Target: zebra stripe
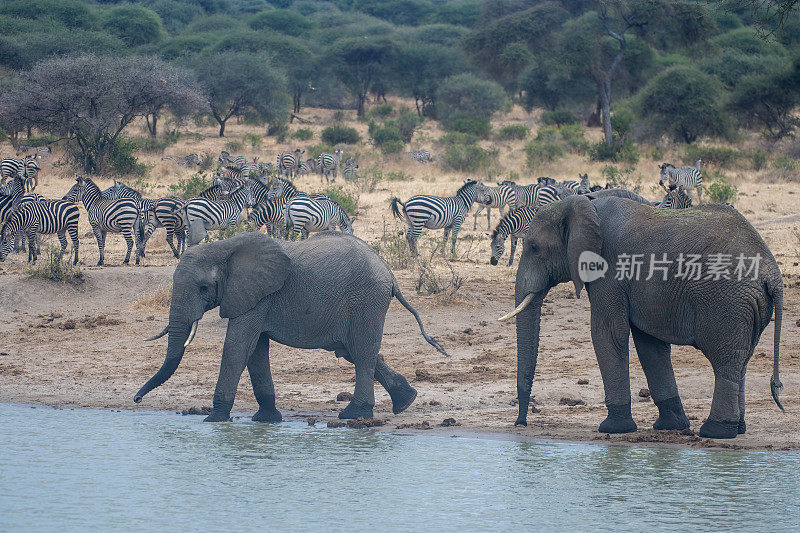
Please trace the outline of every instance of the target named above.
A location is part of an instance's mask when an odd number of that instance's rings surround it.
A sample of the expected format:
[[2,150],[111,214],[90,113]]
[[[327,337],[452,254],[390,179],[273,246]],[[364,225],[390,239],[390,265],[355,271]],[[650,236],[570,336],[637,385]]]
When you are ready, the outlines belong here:
[[220,154],[218,161],[220,164],[237,168],[241,168],[242,165],[247,164],[247,158],[243,156],[231,156],[228,152],[223,150]]
[[349,156],[345,162],[343,173],[343,178],[347,181],[355,181],[357,178],[357,170],[359,167],[355,160]]
[[277,159],[277,165],[279,174],[283,175],[289,179],[293,178],[295,173],[298,168],[301,161],[301,155],[306,151],[304,150],[297,149],[292,152],[284,151],[279,152]]
[[679,185],[676,189],[669,190],[662,201],[657,206],[666,209],[683,209],[692,207],[692,198],[685,191],[683,187]]
[[18,175],[16,175],[9,183],[5,184],[0,192],[0,224],[6,221],[17,206],[21,200],[24,194],[24,180]]
[[578,190],[578,194],[587,194],[591,192],[591,183],[588,177],[588,174],[582,174],[584,175],[579,174],[580,182]]
[[40,168],[35,156],[26,156],[21,159],[8,158],[0,161],[0,185],[4,184],[7,180],[19,175],[24,179],[25,191],[33,191],[38,184],[38,175]]
[[[324,152],[319,155],[317,161],[317,168],[320,174],[321,181],[325,179],[329,182],[335,182],[340,164],[342,160],[343,152],[342,150],[335,150],[334,154]],[[332,173],[333,178],[329,179]]]
[[38,254],[38,247],[36,243],[36,234],[57,234],[61,245],[61,255],[65,253],[68,244],[66,235],[68,231],[73,244],[74,256],[73,264],[77,264],[79,243],[78,234],[79,208],[73,203],[62,200],[31,200],[23,203],[8,220],[2,230],[2,244],[0,244],[0,261],[4,260],[14,247],[14,237],[20,233],[24,233],[28,240],[28,262],[35,262]]
[[[416,243],[423,227],[431,229],[439,229],[444,228],[444,236],[443,253],[449,237],[452,231],[452,254],[455,254],[455,247],[458,233],[467,213],[478,197],[483,202],[483,197],[479,187],[479,182],[468,179],[453,197],[442,197],[430,195],[417,195],[410,198],[404,203],[397,198],[391,199],[391,208],[393,215],[399,218],[405,218],[408,228],[406,235],[412,255],[417,255]],[[404,206],[402,217],[398,205]]]
[[271,236],[283,235],[285,239],[285,218],[284,214],[286,203],[283,199],[273,199],[258,203],[251,211],[248,217],[248,221],[252,226],[254,230],[260,230],[261,227],[266,225],[267,229],[267,233]]
[[497,265],[501,256],[503,255],[506,238],[511,237],[511,248],[508,266],[512,266],[518,239],[523,237],[535,215],[537,209],[529,206],[524,206],[511,211],[505,216],[500,221],[491,235],[491,253],[490,264]]
[[[131,198],[111,199],[102,198],[101,191],[90,178],[78,176],[76,182],[62,199],[75,203],[82,201],[86,209],[90,223],[97,240],[99,252],[98,266],[103,264],[105,240],[107,232],[122,233],[127,245],[127,249],[124,264],[128,264],[134,243],[134,227],[139,217],[139,206],[137,201]],[[138,247],[135,257],[137,265],[140,259]]]
[[691,198],[693,189],[697,188],[698,197],[698,201],[702,203],[702,187],[701,160],[697,160],[694,167],[688,166],[677,168],[671,164],[665,163],[659,166],[661,170],[659,183],[665,190],[669,189],[672,190],[682,185],[687,195]]
[[[214,201],[203,198],[195,198],[188,201],[184,206],[185,216],[190,232],[189,246],[195,245],[205,237],[209,229],[223,229],[237,225],[242,219],[242,211],[246,205],[254,206],[250,184],[246,184],[232,191],[225,200]],[[192,237],[192,226],[198,227],[200,238]]]
[[539,208],[543,206],[561,199],[558,189],[555,186],[534,184],[522,186],[518,185],[510,181],[503,181],[500,187],[508,187],[514,190],[514,203],[509,204],[513,210],[523,206],[527,206]]
[[[184,217],[184,202],[176,198],[167,197],[158,199],[154,201],[153,208],[147,211],[147,224],[144,236],[144,242],[141,247],[143,249],[145,245],[155,230],[159,227],[164,227],[166,232],[166,241],[170,247],[175,258],[179,258],[185,248],[186,224]],[[177,236],[177,249],[173,243],[173,236]]]
[[306,161],[299,163],[296,173],[297,176],[302,175],[306,175],[314,173],[316,170],[316,161],[313,159],[307,159]]
[[477,228],[477,220],[478,216],[485,207],[487,214],[487,230],[491,229],[491,208],[497,208],[500,212],[501,218],[503,214],[503,206],[509,206],[510,212],[512,203],[515,203],[516,199],[513,189],[500,185],[496,187],[490,187],[480,183],[479,186],[484,197],[487,203],[479,203],[474,215],[473,231]]
[[300,234],[300,240],[306,239],[310,232],[315,232],[327,230],[337,226],[343,231],[352,235],[353,231],[351,220],[345,211],[338,203],[327,198],[296,197],[287,204],[285,211],[286,230],[293,230]]
[[412,160],[422,163],[426,163],[433,162],[433,158],[430,152],[426,150],[413,150],[407,153]]

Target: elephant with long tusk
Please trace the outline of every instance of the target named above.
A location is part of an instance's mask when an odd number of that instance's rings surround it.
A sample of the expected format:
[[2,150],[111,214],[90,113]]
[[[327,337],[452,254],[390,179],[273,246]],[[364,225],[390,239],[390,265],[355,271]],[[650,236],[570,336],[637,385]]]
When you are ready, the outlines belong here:
[[652,396],[660,414],[653,429],[684,429],[690,427],[680,399],[670,357],[671,345],[691,345],[701,350],[713,367],[715,380],[710,415],[699,431],[703,438],[732,438],[745,432],[745,372],[748,361],[774,313],[774,356],[770,390],[780,409],[779,349],[783,304],[783,284],[780,269],[768,247],[750,223],[732,207],[718,204],[680,210],[656,208],[639,196],[624,190],[608,190],[569,198],[542,208],[531,221],[524,243],[515,286],[516,309],[499,320],[517,319],[517,387],[519,406],[517,425],[527,425],[527,412],[538,355],[542,303],[551,287],[572,280],[578,297],[585,285],[591,304],[591,335],[604,386],[608,417],[599,425],[599,432],[612,433],[632,432],[638,429],[631,415],[628,341],[631,335]]
[[374,402],[373,382],[376,378],[391,396],[394,414],[402,412],[413,402],[417,394],[404,377],[390,368],[379,354],[385,318],[391,300],[395,298],[414,316],[424,339],[442,354],[447,355],[437,341],[427,335],[417,312],[404,298],[390,269],[374,250],[358,238],[338,232],[324,232],[299,243],[281,242],[259,233],[242,233],[227,240],[195,246],[185,252],[174,273],[169,323],[163,331],[147,340],[155,340],[168,334],[167,354],[162,366],[134,397],[136,404],[149,392],[164,383],[176,370],[186,349],[195,337],[199,321],[205,312],[219,306],[221,317],[229,319],[218,380],[213,400],[213,411],[205,421],[225,421],[229,419],[239,379],[244,369],[248,369],[259,409],[252,420],[267,422],[281,421],[282,417],[275,404],[275,392],[269,365],[269,344],[270,340],[293,347],[325,349],[354,363],[356,375],[355,394],[349,405],[339,414],[340,418],[372,417]]

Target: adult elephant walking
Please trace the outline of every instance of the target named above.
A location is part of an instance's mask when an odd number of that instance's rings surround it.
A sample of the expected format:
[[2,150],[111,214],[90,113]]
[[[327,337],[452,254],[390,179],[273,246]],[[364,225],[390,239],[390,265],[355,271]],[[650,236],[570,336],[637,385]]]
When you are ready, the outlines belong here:
[[713,204],[679,211],[654,208],[629,191],[612,190],[569,198],[541,209],[532,221],[525,239],[515,287],[516,310],[500,320],[517,315],[517,383],[519,406],[518,425],[527,425],[527,412],[538,352],[541,305],[550,287],[572,280],[578,297],[585,283],[590,300],[592,339],[604,385],[608,415],[598,430],[607,433],[633,432],[637,428],[631,416],[628,341],[631,334],[654,401],[660,412],[654,429],[682,429],[690,426],[680,399],[670,358],[670,345],[692,345],[702,351],[713,367],[715,383],[710,415],[699,431],[702,437],[731,438],[745,432],[744,401],[746,366],[763,331],[775,313],[774,361],[771,388],[773,397],[780,408],[778,394],[782,387],[778,375],[779,347],[784,289],[780,270],[768,247],[749,222],[732,207]]
[[145,394],[164,383],[177,369],[185,350],[195,335],[198,323],[205,312],[219,306],[221,317],[229,319],[218,380],[213,399],[213,410],[205,421],[229,421],[239,379],[247,366],[259,407],[253,421],[274,422],[283,419],[275,404],[275,392],[269,365],[269,340],[297,348],[329,350],[355,364],[356,380],[354,398],[340,414],[340,418],[372,417],[374,402],[373,380],[377,379],[390,395],[395,415],[407,408],[417,395],[404,377],[387,366],[379,354],[386,312],[393,297],[414,315],[427,342],[446,355],[437,342],[426,334],[418,314],[403,297],[392,273],[386,264],[366,243],[352,236],[336,232],[324,232],[299,243],[280,242],[259,233],[243,233],[223,241],[199,245],[188,249],[177,266],[173,278],[173,289],[168,326],[152,340],[168,334],[167,354],[162,367],[136,394],[134,400],[137,404]]

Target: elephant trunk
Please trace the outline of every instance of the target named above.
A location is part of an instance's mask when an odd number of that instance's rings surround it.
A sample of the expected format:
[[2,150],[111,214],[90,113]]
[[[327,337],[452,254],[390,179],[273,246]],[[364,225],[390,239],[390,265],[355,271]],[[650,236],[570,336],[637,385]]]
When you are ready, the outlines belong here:
[[[516,315],[517,342],[517,387],[519,414],[515,424],[527,426],[527,415],[531,394],[533,380],[537,363],[540,334],[540,326],[541,310],[546,292],[536,294],[527,306]],[[517,297],[518,301],[523,302],[523,298]]]
[[171,377],[179,365],[185,350],[185,345],[190,334],[189,327],[181,328],[175,328],[170,326],[169,331],[167,354],[164,362],[159,370],[143,385],[134,398],[134,403],[139,403],[146,394],[155,388],[161,385]]

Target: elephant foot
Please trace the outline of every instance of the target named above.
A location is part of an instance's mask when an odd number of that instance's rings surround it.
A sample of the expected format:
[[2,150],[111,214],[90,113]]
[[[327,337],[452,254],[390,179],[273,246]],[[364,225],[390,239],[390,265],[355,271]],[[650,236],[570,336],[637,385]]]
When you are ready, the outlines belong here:
[[393,405],[393,413],[398,414],[407,409],[413,402],[417,396],[417,391],[406,382],[405,387],[394,389],[389,392]]
[[699,432],[699,436],[704,438],[725,439],[735,438],[739,433],[740,421],[731,421],[733,422],[713,420],[709,418],[701,427]]
[[655,403],[659,410],[659,416],[652,427],[656,430],[680,430],[690,428],[690,423],[684,411],[680,398],[676,397],[666,399]]
[[282,416],[280,412],[273,407],[272,409],[260,409],[252,416],[252,421],[256,422],[269,423],[277,423],[282,421]]
[[738,427],[738,434],[745,434],[746,432],[746,424],[744,419],[743,418],[739,420]]
[[609,415],[599,426],[598,431],[602,433],[628,433],[637,431],[637,426],[631,415],[631,408],[630,403],[623,405],[618,405],[608,404],[607,407]]
[[527,427],[527,416],[521,415],[519,415],[514,424],[515,427],[519,426],[523,426]]
[[358,402],[354,399],[349,403],[347,407],[340,412],[338,416],[339,419],[373,418],[373,406],[365,403]]
[[231,421],[230,413],[233,406],[233,401],[222,401],[215,397],[213,403],[212,412],[204,420],[204,422],[227,422]]

